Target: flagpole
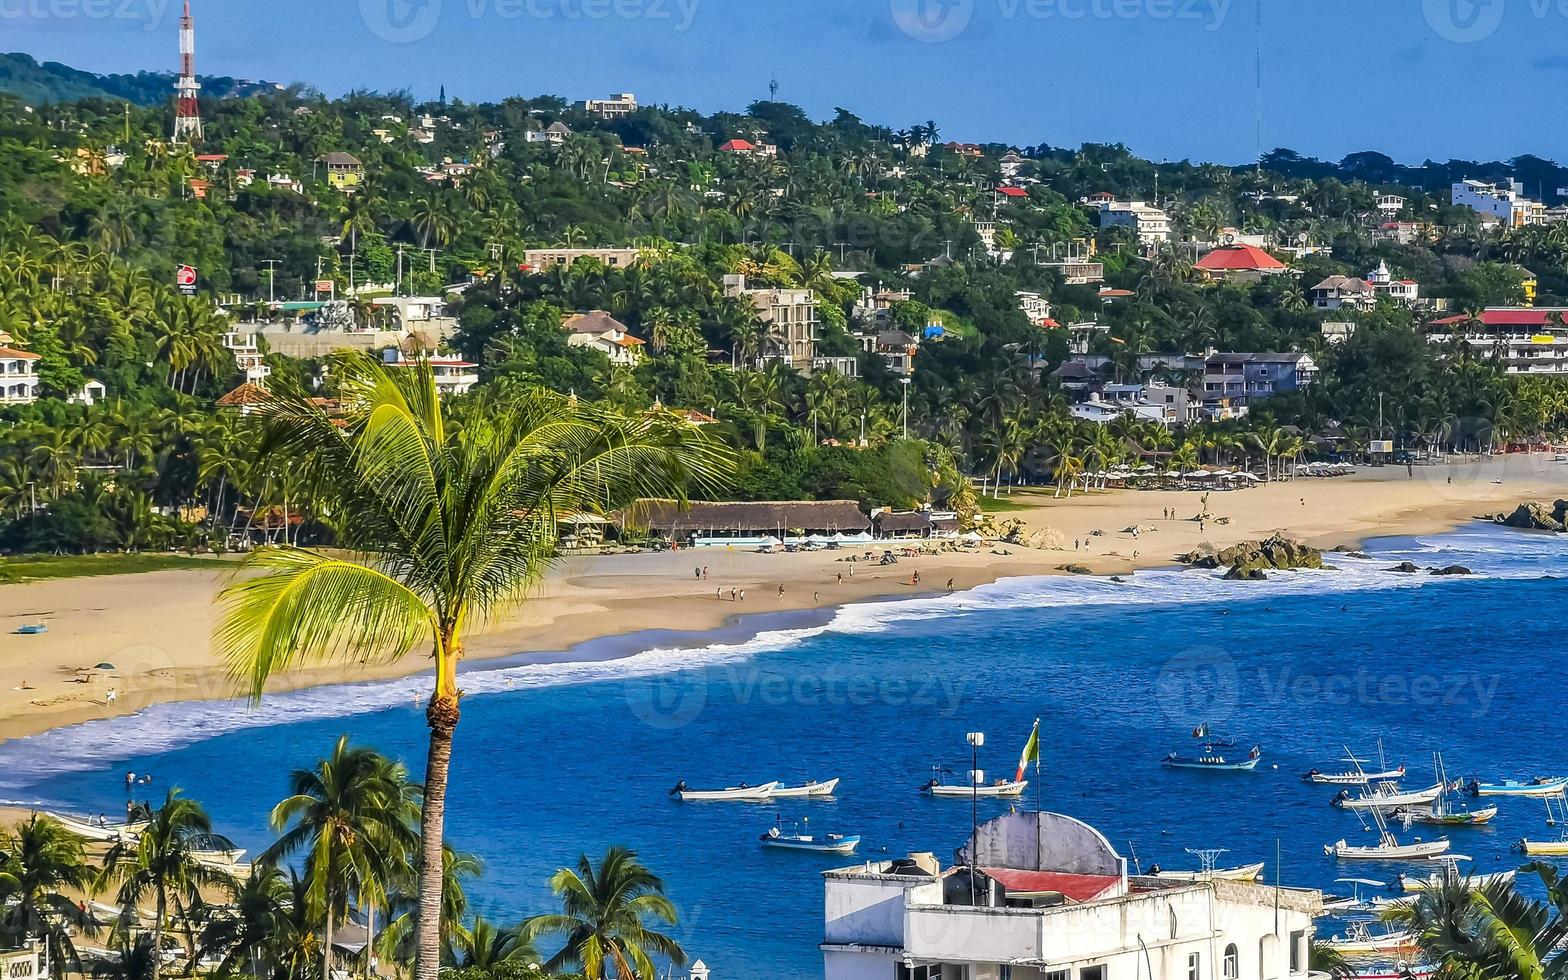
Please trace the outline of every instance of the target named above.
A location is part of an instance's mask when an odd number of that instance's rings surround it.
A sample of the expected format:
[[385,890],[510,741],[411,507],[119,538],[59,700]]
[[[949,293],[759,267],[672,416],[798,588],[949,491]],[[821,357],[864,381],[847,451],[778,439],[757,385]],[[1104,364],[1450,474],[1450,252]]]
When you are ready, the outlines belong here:
[[1037,789],[1037,812],[1043,813],[1043,786],[1040,779],[1041,757],[1041,748],[1038,740],[1039,720],[1038,716],[1035,722],[1035,737],[1036,741],[1035,752],[1035,778]]

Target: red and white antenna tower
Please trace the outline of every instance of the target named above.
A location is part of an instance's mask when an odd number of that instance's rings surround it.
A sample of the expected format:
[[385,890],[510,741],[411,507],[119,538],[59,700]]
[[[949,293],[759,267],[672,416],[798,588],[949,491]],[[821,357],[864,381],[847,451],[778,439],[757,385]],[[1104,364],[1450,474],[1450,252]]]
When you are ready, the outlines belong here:
[[189,0],[185,0],[183,14],[180,23],[181,74],[175,85],[176,99],[173,141],[177,143],[198,143],[202,137],[202,125],[198,103],[198,94],[201,87],[197,79],[195,69],[195,35]]

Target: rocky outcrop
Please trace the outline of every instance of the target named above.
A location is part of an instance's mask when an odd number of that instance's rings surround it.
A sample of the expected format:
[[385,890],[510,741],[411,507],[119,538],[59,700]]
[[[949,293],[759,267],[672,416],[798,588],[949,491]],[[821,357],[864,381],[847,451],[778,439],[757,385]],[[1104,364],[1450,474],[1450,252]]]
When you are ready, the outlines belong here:
[[1421,571],[1414,563],[1406,561],[1388,570],[1395,573],[1412,574]]
[[1210,569],[1228,568],[1225,578],[1232,580],[1253,581],[1266,580],[1268,571],[1286,571],[1298,569],[1323,569],[1322,551],[1278,535],[1261,541],[1248,541],[1223,549],[1207,546],[1181,556],[1178,560],[1192,567]]
[[1434,576],[1467,576],[1475,574],[1468,568],[1461,565],[1452,565],[1444,568],[1437,568],[1432,570],[1430,574]]
[[1496,523],[1513,528],[1550,531],[1561,533],[1568,529],[1568,500],[1557,500],[1551,508],[1539,501],[1527,501],[1522,503],[1509,515],[1498,514],[1493,519]]
[[1071,574],[1076,575],[1086,576],[1094,574],[1092,570],[1084,566],[1076,564],[1067,564],[1058,566],[1058,570]]

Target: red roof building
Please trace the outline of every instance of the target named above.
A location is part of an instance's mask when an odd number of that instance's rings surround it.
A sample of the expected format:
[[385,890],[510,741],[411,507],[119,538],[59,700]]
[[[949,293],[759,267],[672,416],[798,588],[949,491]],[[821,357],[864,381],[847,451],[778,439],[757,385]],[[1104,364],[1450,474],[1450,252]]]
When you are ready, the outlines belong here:
[[1120,894],[1121,878],[1113,876],[987,867],[980,867],[981,872],[1004,887],[1009,897],[1016,897],[1058,894],[1075,903],[1082,903]]
[[[1568,322],[1568,309],[1560,308],[1488,308],[1480,314],[1481,325],[1490,328],[1523,327],[1544,327],[1549,323],[1549,314],[1556,313],[1561,318]],[[1466,325],[1470,318],[1465,315],[1457,315],[1431,321],[1431,326],[1445,326]]]
[[1287,266],[1264,250],[1249,244],[1236,244],[1217,248],[1202,257],[1195,265],[1196,270],[1214,279],[1255,280],[1265,275],[1289,271]]
[[752,153],[757,151],[757,147],[749,141],[742,139],[732,139],[719,147],[719,152],[740,153]]
[[1026,189],[1019,187],[1007,186],[998,189],[998,193],[1004,196],[1011,198],[1019,199],[1028,197],[1028,193]]

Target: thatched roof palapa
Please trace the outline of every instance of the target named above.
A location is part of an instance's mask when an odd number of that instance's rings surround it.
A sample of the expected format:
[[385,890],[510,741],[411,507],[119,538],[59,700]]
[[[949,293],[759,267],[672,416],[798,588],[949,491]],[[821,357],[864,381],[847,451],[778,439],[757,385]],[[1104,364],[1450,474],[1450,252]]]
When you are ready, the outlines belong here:
[[616,515],[620,525],[642,528],[671,536],[696,534],[702,532],[772,533],[796,528],[811,532],[836,532],[857,533],[867,531],[872,525],[855,501],[757,502],[692,502],[684,508],[674,500],[650,500],[636,502]]

